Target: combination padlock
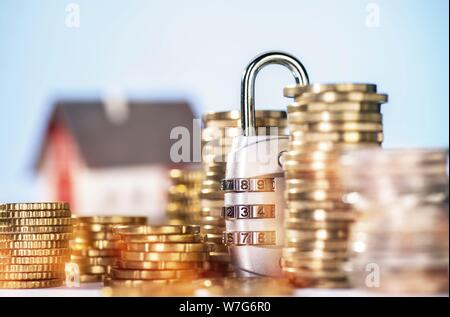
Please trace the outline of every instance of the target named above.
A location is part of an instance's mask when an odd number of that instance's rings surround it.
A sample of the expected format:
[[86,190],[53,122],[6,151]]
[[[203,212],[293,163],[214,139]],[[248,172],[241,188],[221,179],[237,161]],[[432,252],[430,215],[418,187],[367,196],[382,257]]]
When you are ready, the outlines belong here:
[[284,190],[284,176],[280,160],[283,152],[287,149],[288,137],[270,133],[257,133],[256,129],[255,106],[255,80],[258,73],[265,65],[278,64],[287,67],[292,73],[297,84],[304,85],[309,84],[307,72],[301,63],[294,57],[285,53],[277,52],[269,52],[255,58],[247,67],[243,75],[241,85],[241,117],[243,134],[234,138],[227,160],[226,173],[225,178],[222,182],[222,189],[225,193],[223,213],[226,223],[226,231],[224,235],[224,242],[229,248],[232,263],[238,275],[247,277],[264,276],[277,277],[281,276],[281,267],[280,263],[284,241],[284,211],[285,207]]

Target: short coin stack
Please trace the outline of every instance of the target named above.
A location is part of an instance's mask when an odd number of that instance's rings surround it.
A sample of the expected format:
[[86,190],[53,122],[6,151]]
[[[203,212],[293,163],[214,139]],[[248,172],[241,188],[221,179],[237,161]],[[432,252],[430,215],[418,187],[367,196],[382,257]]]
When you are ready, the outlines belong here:
[[169,224],[192,224],[200,222],[200,194],[201,182],[203,178],[203,172],[202,170],[191,168],[193,169],[174,169],[170,170],[169,174],[172,184],[169,189],[168,198],[168,204],[166,208],[166,212],[169,220]]
[[295,102],[288,106],[288,122],[291,134],[288,150],[283,157],[286,182],[286,190],[285,195],[287,200],[286,221],[286,246],[283,252],[283,269],[287,277],[297,286],[333,288],[347,287],[347,278],[342,266],[348,257],[348,237],[350,225],[354,220],[355,215],[350,205],[342,200],[342,189],[337,176],[337,163],[341,150],[371,146],[380,146],[383,137],[380,105],[387,101],[387,95],[377,93],[375,84],[315,84],[308,86],[296,86],[284,88],[285,96],[295,98]]
[[208,247],[200,233],[200,227],[193,225],[169,225],[165,226],[118,226],[113,229],[114,233],[119,236],[123,246],[119,259],[112,271],[111,278],[106,284],[110,286],[136,286],[148,283],[164,283],[182,280],[190,280],[200,277],[203,272],[204,261],[208,259]]
[[139,224],[143,225],[147,223],[147,217],[119,216],[93,216],[89,217],[77,217],[75,223],[74,238],[71,242],[71,262],[78,265],[79,273],[79,280],[81,283],[102,282],[109,274],[113,265],[120,254],[120,250],[121,245],[118,237],[112,233],[112,228],[117,225],[126,225]]
[[[231,148],[232,141],[235,136],[241,135],[242,130],[241,125],[240,112],[236,110],[231,111],[217,112],[209,112],[203,115],[202,144],[202,155],[204,171],[204,179],[202,183],[201,194],[201,218],[202,231],[206,236],[207,241],[212,245],[212,250],[209,258],[207,277],[233,276],[234,271],[230,263],[230,258],[227,247],[223,244],[223,234],[225,230],[225,221],[222,217],[224,204],[224,194],[221,190],[221,180],[225,177],[227,156]],[[261,110],[256,112],[256,119],[257,133],[267,134],[272,133],[287,135],[286,120],[286,113],[282,111]]]
[[73,227],[70,209],[67,203],[50,202],[46,203],[16,203],[0,204],[0,288],[45,288],[63,286],[65,279],[65,263],[69,262],[70,256],[69,242]]

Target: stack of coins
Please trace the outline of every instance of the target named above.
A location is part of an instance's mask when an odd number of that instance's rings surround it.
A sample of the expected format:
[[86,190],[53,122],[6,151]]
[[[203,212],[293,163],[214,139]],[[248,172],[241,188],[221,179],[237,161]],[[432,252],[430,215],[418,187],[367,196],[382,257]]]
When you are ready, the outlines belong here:
[[112,271],[111,278],[106,285],[113,286],[136,286],[148,283],[162,283],[199,278],[203,272],[204,261],[208,259],[209,246],[204,241],[203,237],[200,233],[200,227],[195,225],[168,225],[166,226],[117,226],[112,230],[121,239],[123,246],[119,259]]
[[62,286],[65,280],[65,263],[69,261],[70,255],[69,242],[73,228],[73,221],[68,203],[50,202],[48,203],[12,203],[0,205],[0,288],[42,288]]
[[285,96],[295,98],[295,102],[288,106],[288,122],[291,134],[288,150],[283,157],[286,182],[285,196],[287,201],[286,220],[286,245],[283,251],[283,272],[296,285],[302,287],[315,287],[334,288],[347,287],[348,283],[343,266],[348,256],[348,237],[350,226],[354,219],[355,215],[351,206],[342,200],[342,190],[337,174],[337,161],[342,150],[365,147],[377,147],[381,144],[383,137],[380,105],[387,101],[387,95],[377,93],[376,85],[368,84],[316,84],[307,86],[292,86],[284,89]]
[[[202,183],[201,194],[201,221],[202,231],[206,236],[206,240],[212,245],[212,249],[207,267],[207,277],[231,276],[235,274],[230,262],[230,258],[227,247],[223,244],[223,234],[225,230],[224,207],[224,194],[221,190],[221,180],[225,177],[227,156],[231,148],[232,141],[234,137],[242,134],[240,112],[236,110],[232,111],[218,112],[210,112],[203,115],[202,144],[202,153],[204,172],[204,179]],[[261,111],[256,111],[256,119],[257,133],[268,135],[271,133],[279,135],[287,135],[288,133],[286,126],[286,113],[283,111],[275,111],[263,110]]]
[[76,217],[73,239],[71,242],[71,263],[78,265],[79,277],[79,281],[82,283],[102,282],[109,274],[113,265],[120,254],[120,250],[121,245],[118,237],[112,233],[112,228],[117,225],[144,224],[148,223],[146,217],[115,216],[94,216],[90,217]]
[[370,291],[394,293],[437,294],[448,294],[449,282],[449,211],[448,198],[449,194],[448,173],[448,149],[372,149],[348,151],[341,157],[341,175],[348,200],[354,204],[357,214],[357,220],[352,226],[350,238],[350,261],[346,267],[352,286]]
[[173,169],[168,173],[172,183],[169,189],[168,198],[168,204],[166,208],[166,211],[169,223],[174,225],[181,224],[192,224],[200,222],[200,194],[201,182],[203,178],[203,170],[195,169]]
[[256,297],[293,296],[293,289],[287,280],[268,278],[243,278],[227,277],[225,278],[200,279],[193,281],[176,281],[168,283],[164,283],[164,287],[161,287],[161,283],[151,283],[139,284],[132,288],[125,285],[118,285],[114,287],[108,287],[104,289],[103,293],[107,296],[189,296],[193,297],[230,296]]

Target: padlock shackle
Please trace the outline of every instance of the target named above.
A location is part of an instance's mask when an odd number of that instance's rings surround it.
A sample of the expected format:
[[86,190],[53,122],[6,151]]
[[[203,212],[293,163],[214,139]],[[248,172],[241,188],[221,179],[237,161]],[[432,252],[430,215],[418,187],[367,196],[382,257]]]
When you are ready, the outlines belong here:
[[304,67],[301,62],[291,55],[283,52],[266,52],[252,60],[246,68],[243,74],[241,82],[241,122],[244,136],[250,136],[255,135],[256,128],[255,107],[255,82],[258,72],[267,65],[272,64],[277,64],[287,67],[292,73],[297,84],[308,85],[309,81],[308,75]]

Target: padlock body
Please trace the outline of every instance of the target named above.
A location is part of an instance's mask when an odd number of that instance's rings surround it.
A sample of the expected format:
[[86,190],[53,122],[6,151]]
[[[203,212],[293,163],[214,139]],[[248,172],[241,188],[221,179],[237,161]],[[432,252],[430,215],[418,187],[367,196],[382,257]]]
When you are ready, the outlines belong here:
[[281,153],[287,149],[288,136],[270,135],[260,135],[258,136],[240,136],[234,138],[228,157],[225,180],[230,181],[230,187],[225,186],[224,215],[226,222],[226,233],[224,238],[229,247],[232,262],[239,276],[260,276],[281,277],[281,258],[284,241],[284,211],[285,207],[284,190],[284,176],[281,164]]

